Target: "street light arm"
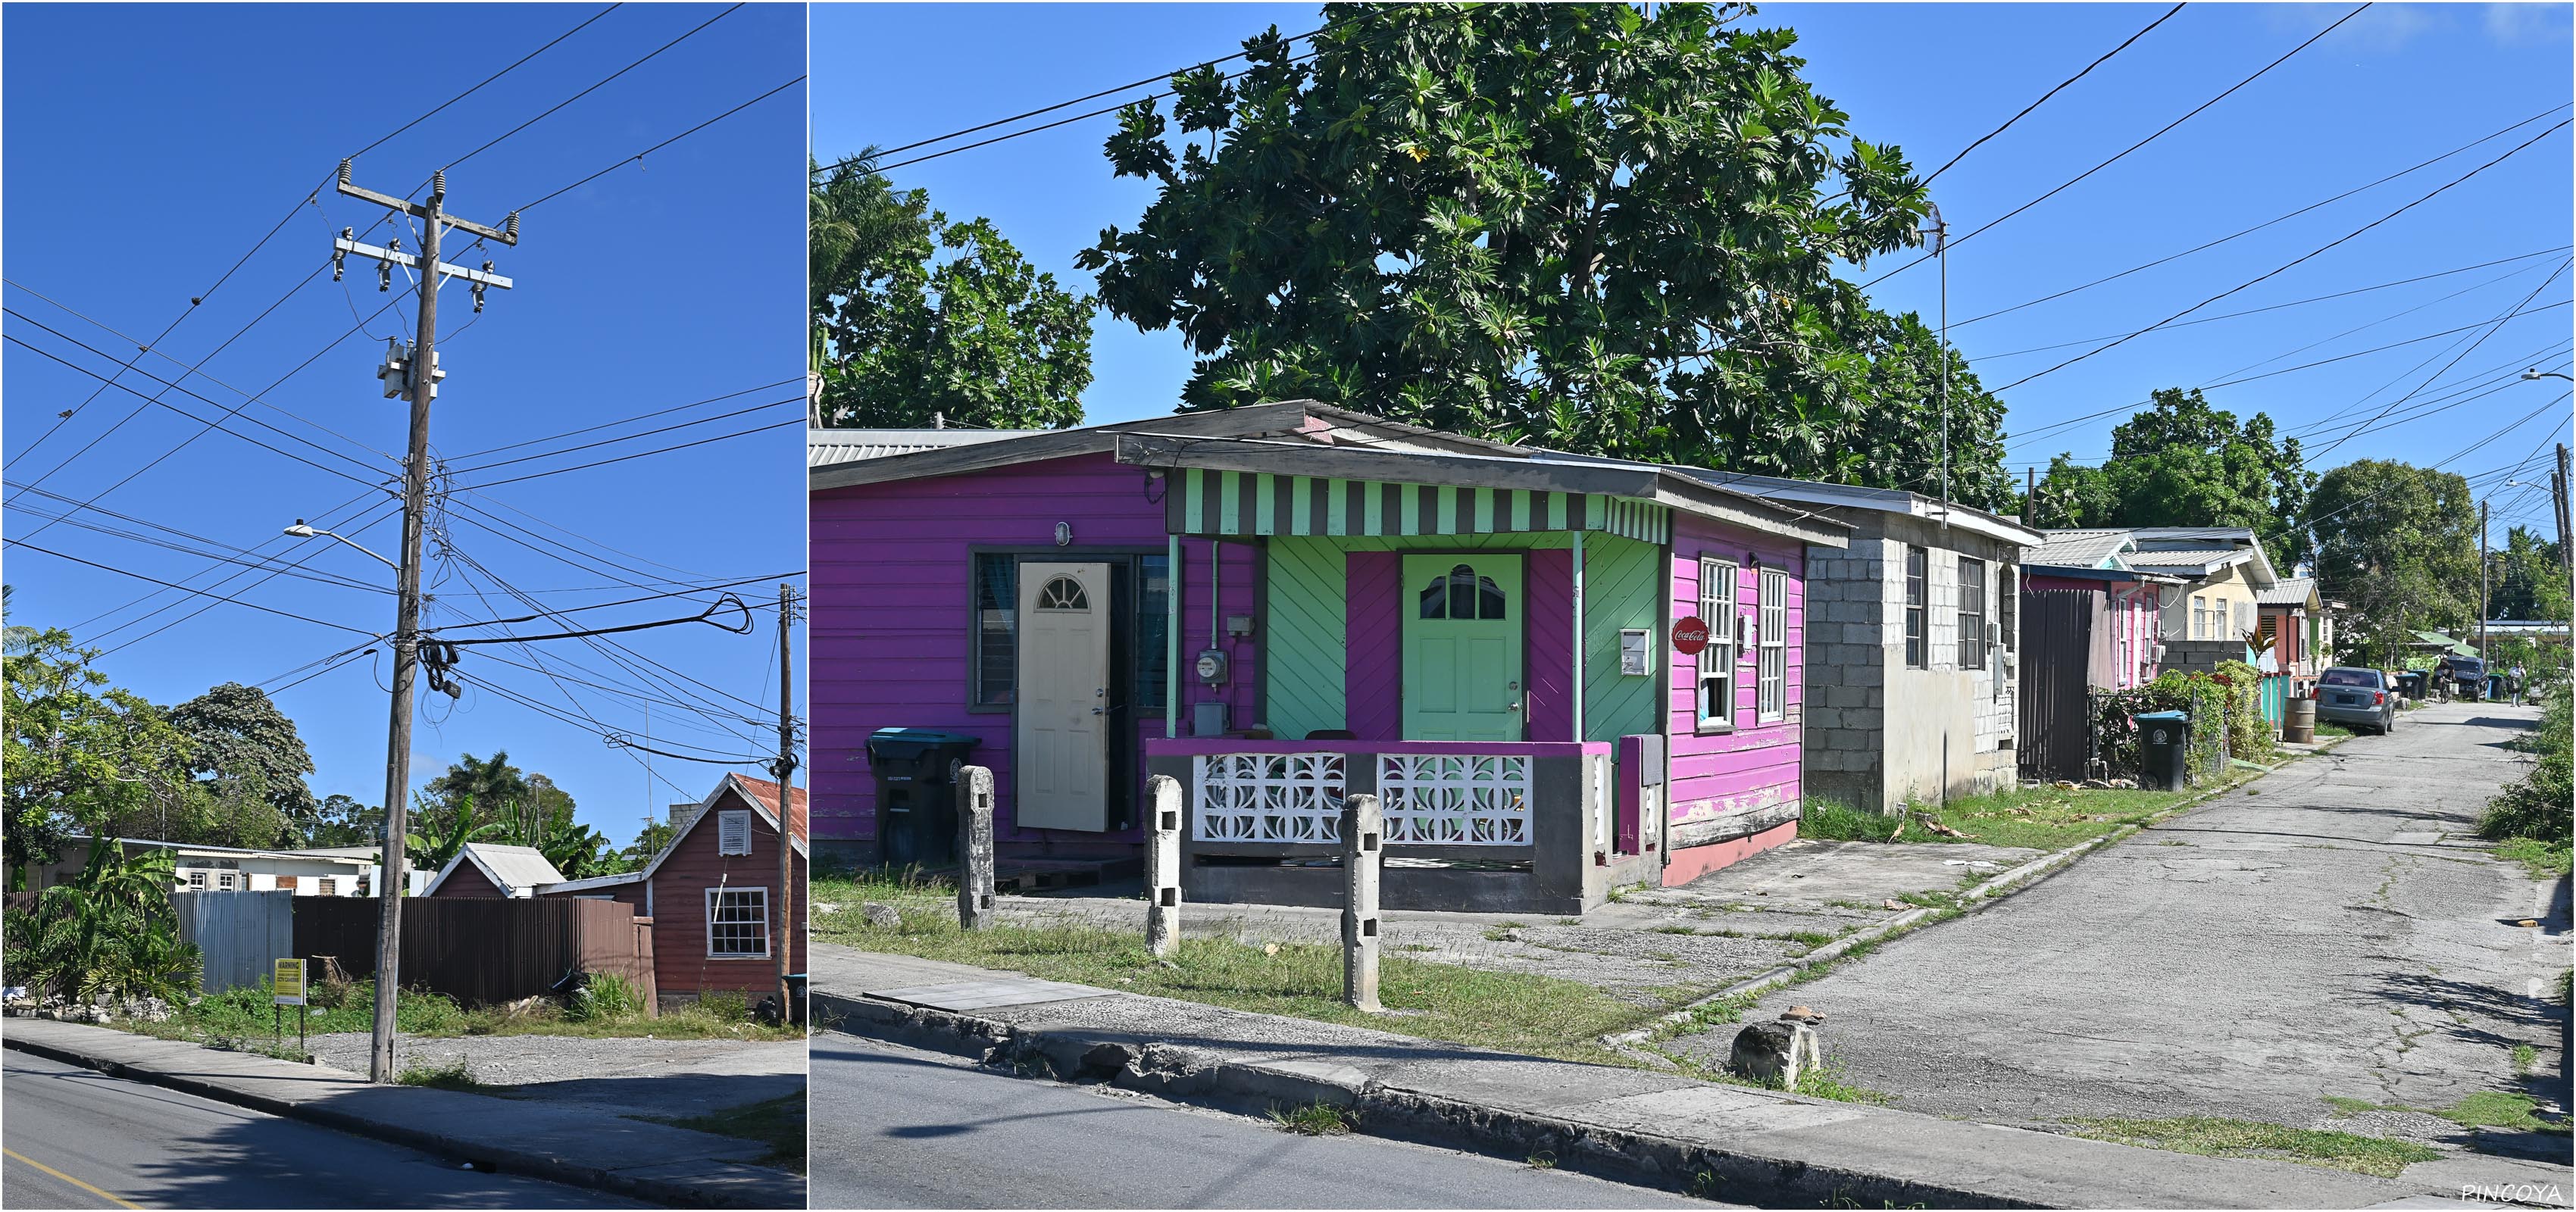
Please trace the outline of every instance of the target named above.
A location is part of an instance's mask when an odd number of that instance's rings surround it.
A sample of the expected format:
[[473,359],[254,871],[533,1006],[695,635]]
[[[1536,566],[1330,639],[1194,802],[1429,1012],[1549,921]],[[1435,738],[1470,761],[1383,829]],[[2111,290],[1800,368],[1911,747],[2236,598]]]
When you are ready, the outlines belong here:
[[2576,375],[2555,371],[2541,371],[2536,369],[2526,369],[2522,376],[2523,380],[2535,380],[2547,377],[2556,377],[2576,383]]
[[295,537],[327,537],[365,554],[399,573],[401,565],[337,533],[312,527],[306,524],[301,518],[296,523],[284,529],[282,533]]

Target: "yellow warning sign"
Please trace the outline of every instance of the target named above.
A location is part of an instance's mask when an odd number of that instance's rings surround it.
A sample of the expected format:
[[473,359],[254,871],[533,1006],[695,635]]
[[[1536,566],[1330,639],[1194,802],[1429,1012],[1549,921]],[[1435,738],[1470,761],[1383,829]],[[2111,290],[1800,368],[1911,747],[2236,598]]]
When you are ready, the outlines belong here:
[[306,1005],[305,960],[298,958],[281,958],[274,961],[273,991],[275,1005]]

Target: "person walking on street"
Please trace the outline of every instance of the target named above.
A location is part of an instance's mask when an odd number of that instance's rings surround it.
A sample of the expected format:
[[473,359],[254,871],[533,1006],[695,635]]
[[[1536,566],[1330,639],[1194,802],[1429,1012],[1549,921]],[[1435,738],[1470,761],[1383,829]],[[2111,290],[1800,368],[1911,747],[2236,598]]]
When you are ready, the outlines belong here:
[[2510,669],[2512,700],[2514,706],[2524,705],[2525,667],[2518,663]]

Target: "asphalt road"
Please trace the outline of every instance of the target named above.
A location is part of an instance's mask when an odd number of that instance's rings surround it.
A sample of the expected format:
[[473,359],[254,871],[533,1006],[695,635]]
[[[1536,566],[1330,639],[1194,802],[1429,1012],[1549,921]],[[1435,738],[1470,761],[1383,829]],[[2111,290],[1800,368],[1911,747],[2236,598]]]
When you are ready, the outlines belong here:
[[1304,1137],[1249,1118],[1185,1107],[1111,1090],[1014,1077],[977,1069],[949,1057],[825,1031],[813,1039],[811,1176],[813,1207],[1326,1208],[1653,1208],[1726,1206],[1487,1157],[1362,1136]]
[[466,1170],[433,1156],[8,1050],[0,1083],[1,1205],[10,1208],[325,1208],[646,1207],[605,1194],[525,1178]]
[[[1983,912],[1907,936],[1814,982],[1765,999],[1762,1012],[1801,1001],[1828,1015],[1824,1050],[1855,1084],[1893,1094],[1900,1109],[2034,1126],[2085,1116],[2218,1115],[2427,1139],[2458,1139],[2457,1126],[2430,1116],[2378,1113],[2339,1118],[2327,1097],[2443,1109],[2480,1090],[2523,1090],[2556,1102],[2564,1091],[2514,1073],[2513,1045],[2534,1046],[2541,1075],[2558,1076],[2561,1011],[2541,995],[2567,961],[2566,910],[2517,866],[2498,861],[2474,835],[2474,820],[2496,790],[2528,766],[2503,744],[2537,722],[2537,709],[2460,702],[2406,713],[2393,735],[2357,737],[2136,835]],[[1697,1037],[1690,1050],[1722,1059],[1732,1031]]]

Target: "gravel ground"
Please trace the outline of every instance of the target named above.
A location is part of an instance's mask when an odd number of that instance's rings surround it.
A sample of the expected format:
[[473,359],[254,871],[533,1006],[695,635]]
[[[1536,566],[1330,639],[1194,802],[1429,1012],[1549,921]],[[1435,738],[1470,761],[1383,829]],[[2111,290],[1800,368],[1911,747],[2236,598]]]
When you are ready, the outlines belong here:
[[[2037,856],[2039,851],[1966,844],[1872,844],[1798,840],[1676,888],[1634,890],[1578,918],[1398,910],[1384,913],[1387,953],[1482,970],[1544,975],[1579,981],[1640,1004],[1663,1004],[1677,986],[1711,990],[1759,974],[1820,945],[1913,907],[1886,901],[1910,893],[1949,891]],[[1185,935],[1246,941],[1337,943],[1339,909],[1191,903],[1181,913]],[[998,898],[1003,920],[1022,925],[1078,924],[1142,931],[1141,884],[1131,880],[1061,893]],[[825,902],[818,912],[856,914],[858,905]]]
[[[495,1035],[446,1038],[401,1037],[396,1048],[401,1067],[441,1067],[462,1059],[476,1081],[509,1088],[508,1096],[592,1104],[620,1113],[678,1117],[778,1097],[805,1088],[808,1049],[805,1041],[671,1040],[532,1035]],[[370,1036],[356,1032],[311,1036],[310,1049],[319,1064],[361,1073],[368,1071]]]

